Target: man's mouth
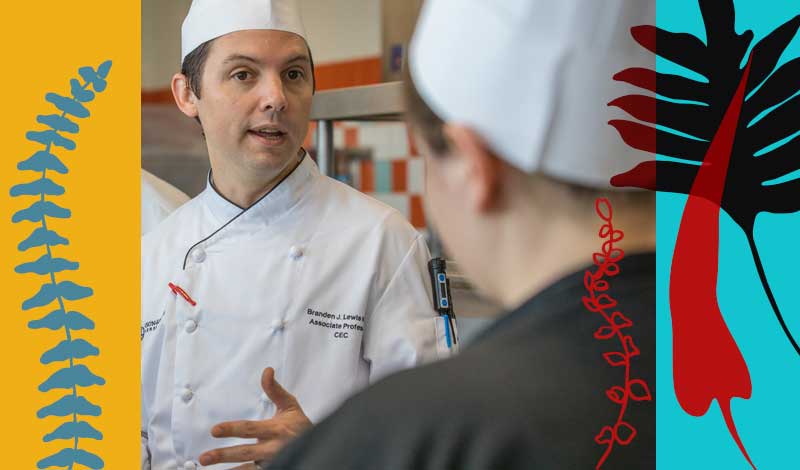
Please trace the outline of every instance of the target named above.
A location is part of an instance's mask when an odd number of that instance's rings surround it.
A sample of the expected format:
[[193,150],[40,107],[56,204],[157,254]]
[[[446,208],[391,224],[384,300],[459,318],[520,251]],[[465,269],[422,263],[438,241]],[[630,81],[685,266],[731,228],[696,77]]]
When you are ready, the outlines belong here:
[[248,130],[248,133],[254,136],[263,142],[269,144],[273,144],[282,143],[285,139],[287,133],[279,129],[267,127],[263,128],[259,128],[253,129]]

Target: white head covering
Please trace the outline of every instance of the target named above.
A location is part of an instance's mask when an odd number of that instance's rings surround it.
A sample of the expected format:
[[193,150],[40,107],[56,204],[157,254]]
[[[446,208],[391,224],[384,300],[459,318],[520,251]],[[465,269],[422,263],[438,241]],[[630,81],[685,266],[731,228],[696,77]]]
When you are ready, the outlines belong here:
[[287,31],[307,39],[299,9],[295,0],[193,0],[189,11],[182,25],[182,56],[181,61],[198,46],[207,41],[235,31],[255,29],[265,29]]
[[411,76],[422,98],[445,121],[461,123],[473,127],[497,154],[516,167],[527,172],[540,171],[563,180],[595,187],[608,187],[611,176],[629,169],[652,155],[628,147],[608,121],[615,118],[631,118],[619,110],[606,106],[611,100],[629,94],[653,94],[612,79],[614,74],[629,67],[655,68],[655,55],[636,44],[630,33],[631,26],[655,24],[655,0],[426,0],[410,47],[409,62]]

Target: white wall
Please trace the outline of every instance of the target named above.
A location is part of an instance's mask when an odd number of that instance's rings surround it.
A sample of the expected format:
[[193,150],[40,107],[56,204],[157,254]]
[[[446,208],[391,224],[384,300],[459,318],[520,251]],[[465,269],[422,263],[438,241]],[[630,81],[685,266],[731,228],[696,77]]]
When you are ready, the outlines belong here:
[[300,0],[301,10],[309,38],[309,42],[316,63],[337,62],[350,59],[379,56],[381,52],[381,0]]
[[191,0],[142,0],[142,88],[146,90],[168,88],[172,75],[180,69],[180,30],[181,24],[191,4]]
[[[301,10],[316,64],[320,64],[359,58],[379,56],[381,52],[381,0],[299,0]],[[147,91],[168,88],[172,74],[178,71],[180,66],[180,26],[192,0],[142,0],[142,88]]]

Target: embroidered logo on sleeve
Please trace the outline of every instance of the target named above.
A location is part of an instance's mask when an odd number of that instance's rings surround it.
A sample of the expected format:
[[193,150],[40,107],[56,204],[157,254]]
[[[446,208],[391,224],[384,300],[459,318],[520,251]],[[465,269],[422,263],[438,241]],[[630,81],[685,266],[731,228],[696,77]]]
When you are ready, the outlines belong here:
[[140,340],[143,340],[146,335],[151,332],[156,330],[164,316],[165,312],[162,312],[162,316],[157,319],[144,322],[141,326],[141,336]]

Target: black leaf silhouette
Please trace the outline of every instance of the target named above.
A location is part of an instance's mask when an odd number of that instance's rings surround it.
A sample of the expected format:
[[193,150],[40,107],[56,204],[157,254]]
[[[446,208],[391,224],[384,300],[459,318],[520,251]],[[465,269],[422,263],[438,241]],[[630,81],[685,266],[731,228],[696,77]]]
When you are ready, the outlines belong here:
[[705,77],[706,83],[679,76],[637,68],[627,69],[615,75],[614,79],[632,84],[678,102],[638,95],[624,96],[608,104],[622,109],[638,120],[667,128],[678,133],[627,120],[610,121],[626,143],[641,150],[659,153],[682,161],[648,161],[611,179],[612,185],[637,187],[660,191],[689,194],[699,167],[741,80],[748,57],[753,57],[746,95],[732,150],[721,207],[746,234],[762,286],[786,336],[799,355],[800,347],[787,327],[768,283],[753,235],[755,219],[759,212],[792,213],[800,211],[800,179],[777,180],[800,169],[800,137],[792,135],[800,131],[800,94],[800,58],[789,61],[775,70],[779,59],[800,28],[800,14],[774,30],[751,48],[753,33],[749,30],[739,34],[734,30],[735,10],[732,0],[698,0],[706,31],[706,43],[691,34],[670,32],[653,26],[639,26],[632,29],[633,38],[642,46],[662,57]]

